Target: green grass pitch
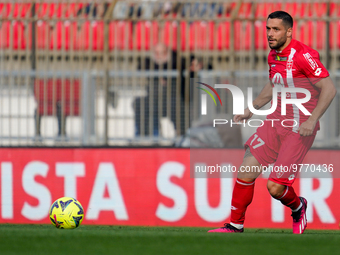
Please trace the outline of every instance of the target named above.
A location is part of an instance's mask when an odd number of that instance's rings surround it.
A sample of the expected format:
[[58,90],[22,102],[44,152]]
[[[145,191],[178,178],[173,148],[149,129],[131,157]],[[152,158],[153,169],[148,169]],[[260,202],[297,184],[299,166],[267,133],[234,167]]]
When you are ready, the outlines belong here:
[[0,255],[15,254],[49,255],[56,254],[73,254],[77,255],[94,254],[104,254],[121,255],[130,254],[137,255],[141,254],[154,255],[183,254],[187,255],[192,254],[272,254],[306,254],[310,255],[317,254],[340,254],[340,231],[326,231],[306,230],[303,235],[293,235],[290,229],[246,229],[244,233],[225,234],[207,233],[207,228],[152,227],[110,226],[90,226],[82,225],[78,229],[68,230],[57,229],[51,225],[18,225],[2,224],[0,228]]

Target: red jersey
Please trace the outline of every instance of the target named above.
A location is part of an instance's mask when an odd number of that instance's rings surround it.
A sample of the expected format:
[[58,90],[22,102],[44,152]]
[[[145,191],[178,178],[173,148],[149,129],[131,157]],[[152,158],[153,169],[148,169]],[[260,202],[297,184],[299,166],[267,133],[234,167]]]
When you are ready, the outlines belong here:
[[[292,39],[290,43],[282,52],[278,52],[275,50],[271,50],[268,57],[269,71],[269,78],[273,86],[278,86],[278,90],[279,92],[281,87],[292,88],[303,88],[309,90],[311,94],[311,99],[303,105],[311,114],[317,104],[320,92],[318,88],[314,86],[320,80],[329,76],[329,73],[320,61],[319,54],[317,51],[296,40]],[[294,119],[298,125],[292,127],[292,131],[297,132],[297,130],[302,123],[308,119],[309,115],[305,115],[295,104],[286,104],[286,115],[281,115],[281,93],[278,93],[278,104],[275,112],[267,116],[267,119],[277,119],[281,120],[288,119]],[[306,97],[306,95],[302,93],[287,93],[286,98],[297,99]],[[316,129],[319,129],[319,123],[317,123]]]

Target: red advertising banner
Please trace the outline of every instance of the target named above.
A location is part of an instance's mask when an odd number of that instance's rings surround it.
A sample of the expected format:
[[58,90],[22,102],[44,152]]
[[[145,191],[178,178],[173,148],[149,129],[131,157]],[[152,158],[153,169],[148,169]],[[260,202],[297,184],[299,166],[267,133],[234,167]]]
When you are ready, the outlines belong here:
[[[48,210],[53,201],[60,197],[68,196],[77,198],[85,209],[85,218],[82,224],[104,224],[158,226],[194,226],[215,227],[220,226],[229,221],[231,196],[235,175],[228,178],[190,178],[190,149],[63,149],[1,148],[0,153],[0,223],[49,223]],[[296,192],[308,199],[308,229],[338,229],[340,216],[340,204],[338,200],[340,193],[340,179],[335,178],[332,172],[327,175],[296,179],[294,186]],[[258,178],[256,183],[254,200],[247,210],[245,226],[255,228],[290,228],[292,223],[289,210],[270,197],[266,187],[266,178]],[[334,172],[339,170],[340,151],[311,150],[307,155],[305,164],[334,164]],[[236,166],[240,165],[244,154],[243,150],[227,149],[223,151],[225,163]]]

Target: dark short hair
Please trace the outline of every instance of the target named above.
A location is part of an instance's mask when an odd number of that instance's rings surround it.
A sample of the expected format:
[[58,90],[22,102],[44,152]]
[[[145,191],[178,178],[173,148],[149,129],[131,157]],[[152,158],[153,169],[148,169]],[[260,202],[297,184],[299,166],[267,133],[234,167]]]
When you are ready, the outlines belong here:
[[288,12],[280,11],[276,11],[269,14],[269,15],[267,19],[281,19],[283,23],[286,28],[292,28],[293,26],[293,19],[290,14],[286,13]]

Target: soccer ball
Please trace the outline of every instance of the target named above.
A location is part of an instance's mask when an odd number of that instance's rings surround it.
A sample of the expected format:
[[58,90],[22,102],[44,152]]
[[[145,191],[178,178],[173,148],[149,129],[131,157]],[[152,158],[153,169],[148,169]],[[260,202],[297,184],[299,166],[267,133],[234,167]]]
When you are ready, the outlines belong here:
[[76,199],[69,197],[64,197],[57,199],[51,206],[49,212],[49,216],[50,220],[55,227],[62,229],[71,229],[79,227],[84,217],[84,211],[82,205]]

